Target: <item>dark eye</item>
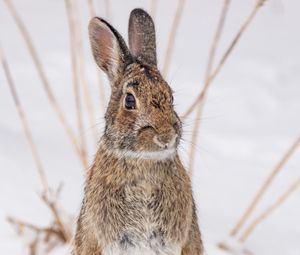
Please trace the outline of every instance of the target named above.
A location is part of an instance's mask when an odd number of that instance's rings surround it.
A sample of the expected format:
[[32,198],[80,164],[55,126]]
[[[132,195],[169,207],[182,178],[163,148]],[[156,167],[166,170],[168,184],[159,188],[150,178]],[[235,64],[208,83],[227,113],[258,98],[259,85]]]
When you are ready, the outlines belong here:
[[130,110],[132,109],[136,109],[136,102],[135,98],[132,94],[128,93],[127,94],[125,98],[125,108]]

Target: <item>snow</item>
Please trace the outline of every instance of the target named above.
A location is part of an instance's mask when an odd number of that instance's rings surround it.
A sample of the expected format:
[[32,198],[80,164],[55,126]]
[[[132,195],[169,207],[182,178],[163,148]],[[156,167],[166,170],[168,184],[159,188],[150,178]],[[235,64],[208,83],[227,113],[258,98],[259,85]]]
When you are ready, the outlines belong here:
[[[235,240],[228,240],[228,234],[272,169],[300,133],[300,57],[299,11],[300,5],[299,1],[269,0],[259,12],[210,89],[202,118],[199,141],[196,147],[196,167],[193,178],[193,187],[206,251],[208,255],[228,254],[216,247],[219,242],[224,241],[236,250],[245,248],[257,255],[273,254],[300,255],[300,190],[296,191],[288,200],[256,229],[242,248],[238,247]],[[7,58],[20,96],[47,172],[51,186],[58,186],[60,182],[64,183],[60,205],[70,214],[77,215],[81,204],[84,175],[77,158],[42,89],[40,81],[22,38],[3,1],[0,1],[1,46]],[[24,254],[24,240],[20,240],[6,220],[6,216],[12,216],[44,226],[51,218],[49,212],[37,196],[40,189],[37,172],[7,85],[3,70],[0,69],[0,245],[1,254]],[[14,0],[15,5],[32,36],[57,99],[75,130],[76,124],[71,78],[69,38],[64,1],[54,1]],[[210,44],[223,1],[187,1],[175,44],[171,67],[167,80],[175,91],[176,110],[182,115],[201,87]],[[300,153],[299,148],[278,176],[250,219],[248,224],[278,198],[299,175]],[[87,33],[88,12],[87,1],[78,1],[85,48],[86,66],[97,119],[96,129],[100,135],[103,128],[103,111],[100,107],[95,65],[90,54]],[[169,32],[176,6],[172,0],[159,1],[156,17],[159,65],[162,66]],[[254,0],[232,2],[217,58],[219,58],[254,4]],[[111,0],[111,22],[126,38],[128,15],[135,6],[149,9],[150,1],[123,1]],[[183,161],[187,166],[189,148],[192,143],[191,138],[192,125],[195,121],[192,115],[185,123],[185,141],[180,148]],[[95,152],[91,142],[92,136],[91,126],[86,122],[84,135],[90,140],[89,157],[91,161]],[[96,0],[97,15],[105,17],[104,1]],[[52,254],[67,254],[70,247],[63,247]],[[109,86],[105,86],[106,96],[110,93]]]

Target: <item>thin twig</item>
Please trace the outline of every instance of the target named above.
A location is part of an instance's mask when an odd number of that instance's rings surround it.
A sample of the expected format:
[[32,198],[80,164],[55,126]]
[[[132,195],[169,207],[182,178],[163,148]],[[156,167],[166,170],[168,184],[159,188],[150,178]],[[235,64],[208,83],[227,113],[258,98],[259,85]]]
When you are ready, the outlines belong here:
[[300,134],[299,136],[293,144],[289,147],[287,151],[271,172],[267,179],[266,180],[259,189],[251,202],[249,206],[238,221],[237,223],[230,232],[230,236],[235,236],[243,226],[261,199],[272,183],[274,179],[282,169],[283,167],[300,144]]
[[37,147],[33,139],[32,133],[27,120],[27,117],[24,110],[22,106],[18,95],[16,89],[10,70],[6,59],[3,52],[2,48],[0,48],[0,57],[1,61],[4,71],[9,87],[14,103],[21,121],[26,138],[31,150],[35,163],[37,168],[40,181],[42,186],[44,190],[44,192],[48,192],[49,188],[49,187],[42,161],[38,152]]
[[75,136],[69,124],[68,123],[66,118],[53,93],[49,82],[45,74],[45,72],[31,38],[24,23],[21,19],[14,6],[11,0],[4,0],[4,1],[8,8],[18,27],[25,41],[31,56],[33,60],[39,76],[42,82],[43,87],[49,100],[51,105],[56,113],[59,120],[64,128],[66,133],[70,140],[82,163],[85,168],[87,168],[85,161],[82,157],[81,151],[79,147]]
[[33,242],[32,241],[29,245],[30,255],[36,255],[37,253],[37,248],[39,239],[37,235]]
[[247,239],[259,224],[261,224],[268,216],[282,205],[291,194],[297,190],[300,186],[300,178],[298,178],[279,198],[270,206],[262,213],[259,216],[253,220],[252,224],[244,231],[239,240],[241,242],[245,242]]
[[[212,69],[214,62],[216,52],[221,36],[226,19],[230,2],[230,0],[224,0],[218,23],[216,30],[210,50],[205,75],[204,83],[206,84]],[[202,114],[203,108],[203,104],[199,104],[196,115],[196,119],[192,132],[192,142],[193,140],[195,144],[197,141],[199,134],[200,118]],[[192,175],[193,169],[194,168],[195,150],[196,146],[191,146],[190,152],[189,155],[189,166],[188,170],[190,175]]]
[[89,88],[89,86],[86,75],[85,61],[84,58],[83,45],[81,35],[80,27],[79,12],[76,4],[74,0],[70,0],[71,8],[71,10],[73,13],[74,20],[76,31],[74,35],[76,39],[76,46],[78,59],[79,69],[79,74],[81,82],[81,84],[83,88],[84,100],[88,114],[89,124],[92,131],[93,141],[96,148],[97,145],[98,137],[96,129],[96,122],[95,118],[94,113],[93,103]]
[[190,115],[197,105],[201,103],[206,95],[208,89],[210,85],[215,78],[219,73],[228,58],[243,34],[254,18],[260,8],[265,1],[266,0],[257,0],[255,6],[239,30],[222,57],[217,66],[206,81],[202,90],[195,100],[184,114],[183,113],[182,119],[185,119]]
[[80,98],[79,79],[77,73],[78,65],[78,61],[76,53],[76,45],[75,47],[76,38],[75,33],[76,35],[76,25],[74,19],[74,12],[72,12],[72,5],[70,0],[65,0],[66,9],[69,28],[70,40],[71,60],[72,72],[73,86],[75,103],[77,120],[77,124],[79,133],[81,150],[82,156],[86,161],[87,163],[87,149],[85,137],[84,132],[84,126],[82,114],[81,100]]
[[67,242],[71,239],[71,235],[65,226],[63,222],[60,217],[60,215],[55,202],[51,201],[48,197],[47,194],[43,194],[41,197],[43,201],[44,201],[51,211],[55,220],[55,222],[58,226],[62,234],[65,241],[66,242]]
[[61,241],[65,241],[63,236],[62,236],[60,231],[54,228],[48,227],[43,228],[36,225],[19,220],[16,219],[11,217],[8,217],[7,220],[9,223],[17,227],[17,230],[20,235],[23,232],[24,228],[27,228],[34,231],[38,233],[41,232],[47,233],[48,234],[57,236]]
[[172,24],[170,35],[169,35],[167,47],[165,55],[164,60],[162,71],[163,76],[165,77],[167,76],[170,64],[174,46],[176,38],[177,31],[180,23],[183,11],[185,4],[186,1],[184,0],[178,0],[177,2],[177,6],[176,11]]

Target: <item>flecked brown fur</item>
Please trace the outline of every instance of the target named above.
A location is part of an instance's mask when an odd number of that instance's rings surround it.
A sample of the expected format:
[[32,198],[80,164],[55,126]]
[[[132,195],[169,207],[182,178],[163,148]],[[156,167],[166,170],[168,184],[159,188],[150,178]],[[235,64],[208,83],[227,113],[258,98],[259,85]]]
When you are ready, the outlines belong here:
[[[172,91],[161,75],[156,66],[156,53],[154,24],[150,16],[141,9],[135,9],[130,16],[129,31],[130,51],[121,36],[106,22],[97,18],[92,19],[89,28],[92,48],[95,59],[100,68],[107,73],[111,83],[112,93],[105,117],[106,121],[106,128],[100,142],[98,151],[86,181],[84,198],[77,226],[75,240],[74,255],[100,255],[113,254],[106,251],[111,244],[116,244],[123,252],[117,254],[128,254],[127,250],[138,246],[142,243],[154,250],[151,254],[186,255],[203,255],[203,250],[189,176],[183,166],[177,153],[177,148],[181,135],[181,123],[173,108],[173,100]],[[164,148],[160,147],[160,143],[153,142],[155,137],[163,144],[168,144],[174,137],[174,155],[159,158],[155,157],[165,154]],[[130,111],[124,107],[124,100],[128,93],[134,95],[136,102],[136,109]],[[179,253],[168,253],[164,251],[168,244],[174,245],[179,248]],[[143,153],[159,152],[150,158],[144,158]],[[151,36],[145,39],[145,33]]]

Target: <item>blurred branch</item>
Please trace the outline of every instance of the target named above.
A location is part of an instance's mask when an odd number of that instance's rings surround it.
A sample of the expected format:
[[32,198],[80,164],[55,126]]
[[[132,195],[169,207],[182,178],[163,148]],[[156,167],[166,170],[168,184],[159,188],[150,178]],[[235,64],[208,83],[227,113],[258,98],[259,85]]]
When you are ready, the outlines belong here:
[[158,0],[150,0],[150,14],[153,20],[155,20],[156,12],[157,12],[157,8]]
[[112,22],[112,16],[111,9],[110,0],[104,0],[105,8],[105,15],[107,20],[111,22]]
[[[46,227],[41,227],[34,224],[25,222],[11,217],[7,218],[8,222],[12,224],[16,229],[18,234],[21,235],[27,234],[24,232],[27,228],[35,233],[35,237],[31,238],[32,240],[29,245],[29,249],[31,250],[31,254],[36,254],[35,252],[38,246],[45,246],[48,252],[60,243],[69,243],[71,240],[71,231],[69,222],[63,221],[63,217],[62,217],[57,205],[58,204],[58,200],[62,186],[60,185],[56,191],[51,190],[46,193],[43,192],[41,196],[42,201],[44,202],[50,211],[53,217],[53,221]],[[44,233],[44,238],[40,237]]]
[[[223,5],[218,23],[216,30],[210,50],[205,75],[205,83],[209,78],[214,62],[216,52],[221,36],[226,19],[227,14],[230,3],[230,0],[224,0]],[[195,152],[197,141],[199,134],[200,118],[202,114],[203,108],[203,104],[199,104],[196,115],[196,119],[195,123],[193,127],[192,136],[192,141],[194,141],[195,145],[196,146],[191,146],[191,149],[189,155],[189,166],[188,171],[191,176],[193,171],[194,166]]]
[[14,225],[17,229],[18,234],[22,234],[25,228],[27,228],[36,232],[39,233],[43,232],[49,235],[55,235],[60,239],[63,241],[64,241],[64,237],[62,236],[60,232],[52,227],[45,227],[45,228],[29,223],[16,219],[12,217],[8,217],[7,220],[10,224]]
[[66,133],[70,140],[82,163],[86,169],[87,165],[81,153],[80,147],[78,146],[76,138],[65,116],[54,95],[49,82],[45,74],[44,69],[42,65],[36,50],[34,46],[31,38],[24,24],[16,10],[11,0],[4,0],[4,1],[16,23],[25,41],[29,51],[34,63],[43,85],[45,91],[49,101],[50,101],[51,105],[56,113],[59,120],[64,128]]
[[6,59],[3,52],[2,48],[0,48],[0,57],[1,61],[4,71],[9,87],[15,106],[22,124],[25,135],[33,156],[38,172],[39,178],[42,186],[44,190],[44,192],[48,192],[49,187],[42,161],[39,154],[35,143],[33,139],[32,133],[28,123],[27,118],[24,111],[17,93],[13,79]]
[[253,9],[249,15],[246,19],[232,41],[222,57],[217,66],[214,70],[209,76],[206,80],[203,88],[201,92],[185,113],[183,114],[182,119],[185,119],[191,114],[198,104],[203,104],[203,101],[206,95],[208,89],[210,85],[215,78],[219,73],[222,68],[226,62],[232,51],[235,47],[236,45],[239,41],[241,37],[252,21],[260,8],[265,1],[266,0],[257,0],[255,5]]
[[52,213],[53,216],[56,224],[57,224],[58,228],[60,231],[64,241],[67,242],[70,240],[71,240],[71,234],[67,229],[60,216],[59,209],[58,211],[57,205],[57,201],[55,200],[51,200],[48,195],[44,193],[41,197]]
[[87,162],[87,154],[86,147],[87,149],[86,142],[84,132],[84,126],[82,114],[82,110],[80,97],[79,80],[77,73],[78,65],[78,61],[76,53],[76,27],[74,13],[72,10],[72,5],[70,0],[65,0],[66,9],[69,28],[70,41],[71,59],[72,72],[73,86],[75,101],[76,113],[77,119],[77,123],[79,134],[81,149],[82,156],[85,160]]
[[[105,95],[105,91],[103,81],[101,75],[101,73],[97,65],[96,74],[96,75],[99,87],[99,99],[101,106],[101,108],[104,112],[106,107],[105,102],[106,102]],[[88,1],[90,16],[92,18],[96,16],[95,8],[93,2],[93,0],[88,0]],[[108,4],[107,2],[106,4]]]
[[167,47],[165,55],[164,60],[162,71],[163,76],[166,77],[168,73],[169,68],[172,55],[175,42],[176,38],[176,36],[180,21],[181,21],[182,14],[185,4],[186,1],[184,0],[177,0],[177,6],[176,11],[172,24],[171,31],[169,35]]
[[86,0],[88,1],[88,5],[89,11],[91,17],[95,17],[96,15],[95,9],[94,5],[93,0]]
[[252,224],[246,229],[239,240],[239,241],[243,242],[247,241],[246,240],[259,224],[263,222],[268,216],[282,205],[291,194],[297,190],[300,186],[300,178],[298,178],[279,198],[270,206],[262,213],[256,218],[254,219]]
[[271,172],[267,179],[266,180],[260,188],[253,199],[249,206],[238,221],[236,225],[233,228],[230,233],[231,236],[235,236],[243,226],[263,196],[272,183],[274,179],[282,169],[283,167],[295,151],[300,144],[300,134],[299,136],[293,144],[289,147],[287,151],[282,158]]
[[218,244],[217,247],[227,252],[226,253],[226,254],[230,254],[235,255],[235,254],[244,255],[255,255],[254,253],[246,248],[242,247],[236,247],[236,243],[233,245],[229,243],[225,242],[222,242]]
[[100,71],[97,66],[96,69],[97,68],[96,73],[99,86],[99,99],[101,106],[101,110],[102,108],[103,112],[105,112],[106,106],[106,101],[105,90],[102,78],[102,76]]
[[89,86],[86,75],[85,61],[84,59],[83,44],[81,36],[80,26],[80,22],[79,18],[80,16],[75,0],[68,0],[71,7],[69,11],[73,13],[74,21],[74,37],[76,38],[75,42],[76,42],[76,54],[78,58],[79,70],[79,75],[82,87],[83,88],[84,100],[88,114],[89,124],[92,131],[94,145],[97,147],[98,135],[97,136],[95,114],[93,106],[93,102],[89,88]]

